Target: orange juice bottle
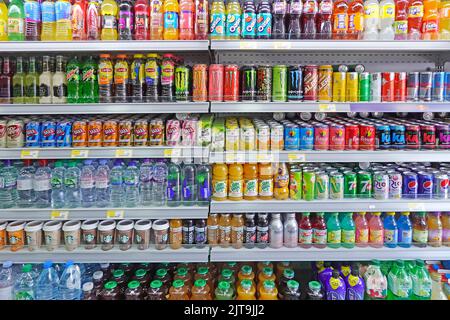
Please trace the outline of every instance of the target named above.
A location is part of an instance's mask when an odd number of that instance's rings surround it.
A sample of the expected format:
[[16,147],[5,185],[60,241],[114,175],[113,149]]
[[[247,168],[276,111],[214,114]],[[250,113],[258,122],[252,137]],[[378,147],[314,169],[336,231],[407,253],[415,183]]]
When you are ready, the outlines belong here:
[[192,288],[191,300],[212,300],[210,289],[210,288],[205,279],[197,279],[194,284]]
[[261,273],[259,273],[258,279],[257,292],[260,292],[260,290],[266,280],[269,280],[275,282],[276,278],[275,273],[274,275],[273,269],[269,267],[264,267]]
[[249,265],[243,265],[240,270],[238,274],[238,280],[241,281],[245,279],[252,280],[250,281],[254,282],[255,275],[251,266]]
[[171,218],[170,223],[169,241],[171,249],[177,249],[181,248],[182,244],[182,220],[180,219],[172,219]]
[[247,279],[241,280],[237,288],[237,296],[236,300],[256,300],[255,294],[256,290],[252,281]]
[[171,288],[169,289],[169,293],[168,300],[189,300],[189,297],[188,292],[183,280],[178,279],[174,281]]
[[228,187],[227,189],[228,177],[228,166],[222,163],[218,163],[213,165],[213,173],[212,186],[213,190],[212,195],[212,199],[216,201],[222,201],[227,199],[227,195]]
[[259,290],[259,300],[278,300],[278,291],[273,280],[265,280]]
[[441,213],[439,212],[429,212],[427,216],[428,234],[428,244],[431,246],[436,247],[440,247],[442,244],[443,232],[443,228],[441,220]]
[[334,2],[333,17],[334,25],[333,23],[332,38],[335,39],[345,39],[347,35],[349,18],[348,11],[348,5],[347,0],[338,0]]
[[243,198],[246,200],[256,200],[258,196],[258,167],[256,163],[246,163],[243,168],[244,174],[244,185]]
[[285,163],[279,163],[275,165],[274,176],[274,198],[278,200],[283,200],[288,199],[289,195],[289,172]]
[[231,242],[233,246],[233,247],[237,249],[242,248],[243,244],[244,223],[243,215],[241,214],[233,214],[233,216],[231,220]]
[[442,0],[440,1],[439,12],[439,39],[442,40],[450,40],[450,1],[448,0]]
[[422,40],[437,40],[439,37],[439,15],[438,8],[439,0],[427,0],[423,2],[424,4],[424,14],[422,22],[422,26],[421,30],[422,34]]
[[230,214],[221,214],[219,221],[219,244],[223,247],[228,247],[231,241],[231,225]]
[[260,163],[258,167],[258,172],[259,198],[263,200],[269,200],[273,199],[273,191],[274,187],[273,182],[273,171],[272,164],[270,163]]
[[165,0],[163,5],[164,21],[164,27],[163,36],[164,40],[178,40],[179,36],[179,4],[177,0]]
[[240,164],[236,163],[234,164],[230,164],[228,168],[228,184],[229,188],[228,193],[228,198],[229,200],[238,201],[243,199],[243,166]]
[[212,213],[211,213],[208,218],[207,223],[207,236],[208,244],[213,245],[217,245],[219,242],[219,219],[218,214]]

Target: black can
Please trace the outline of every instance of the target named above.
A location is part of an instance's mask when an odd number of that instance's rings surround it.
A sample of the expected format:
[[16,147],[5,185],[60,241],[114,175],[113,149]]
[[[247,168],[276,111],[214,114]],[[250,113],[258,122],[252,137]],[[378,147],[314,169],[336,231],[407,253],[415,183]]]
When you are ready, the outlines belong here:
[[255,66],[245,66],[241,68],[241,100],[244,101],[256,101],[256,92],[257,88],[256,84],[257,80],[257,71]]
[[272,67],[268,65],[264,65],[262,66],[258,66],[257,71],[257,100],[260,101],[269,102],[271,101],[272,87]]
[[288,70],[288,101],[298,101],[303,99],[303,76],[302,67],[300,66],[290,66]]

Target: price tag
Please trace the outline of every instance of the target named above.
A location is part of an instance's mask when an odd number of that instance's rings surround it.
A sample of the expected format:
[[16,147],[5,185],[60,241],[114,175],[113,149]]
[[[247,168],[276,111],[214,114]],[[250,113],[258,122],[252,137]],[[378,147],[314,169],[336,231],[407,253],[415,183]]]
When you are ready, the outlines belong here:
[[274,42],[273,44],[273,48],[276,49],[291,49],[292,45],[291,42],[285,41],[281,41],[283,42]]
[[410,211],[425,211],[425,204],[423,203],[408,203],[408,207]]
[[257,162],[273,162],[274,156],[273,158],[273,154],[265,153],[260,153],[262,154],[257,154]]
[[67,220],[69,216],[69,212],[67,211],[57,211],[53,210],[55,211],[51,211],[50,219],[55,220]]
[[322,112],[336,112],[336,105],[334,104],[319,104],[319,111]]
[[124,211],[122,210],[108,210],[106,213],[106,218],[111,219],[123,219],[124,217]]
[[87,150],[72,150],[71,153],[71,158],[87,158],[89,154],[89,151]]
[[305,162],[306,160],[306,155],[304,154],[293,153],[289,153],[288,156],[289,163],[290,162]]
[[376,208],[376,206],[372,204],[367,207],[371,210],[375,210]]
[[39,151],[37,150],[22,150],[21,153],[20,158],[23,159],[37,159],[39,155]]
[[118,158],[131,158],[133,155],[133,150],[129,149],[117,149],[115,152],[115,157]]
[[164,157],[180,157],[181,155],[181,149],[164,149]]
[[257,49],[257,44],[256,42],[246,41],[241,41],[239,46],[241,50],[242,49]]
[[234,153],[225,153],[225,162],[235,162],[237,157],[238,156]]

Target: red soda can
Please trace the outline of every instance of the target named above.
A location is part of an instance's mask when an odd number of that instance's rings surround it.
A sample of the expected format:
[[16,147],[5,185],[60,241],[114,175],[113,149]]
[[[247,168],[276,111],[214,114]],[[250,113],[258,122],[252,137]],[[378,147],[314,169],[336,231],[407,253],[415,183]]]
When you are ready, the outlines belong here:
[[395,81],[395,72],[383,72],[382,75],[382,84],[381,93],[382,97],[381,97],[383,102],[390,102],[394,101]]
[[224,79],[224,69],[223,65],[219,64],[213,64],[209,66],[209,90],[208,88],[209,96],[209,101],[223,101]]
[[356,124],[346,124],[345,127],[345,138],[346,150],[359,150],[359,126]]
[[206,64],[197,64],[193,66],[193,82],[192,89],[193,101],[196,102],[206,102],[207,100],[208,95],[207,84],[207,78],[208,68]]
[[405,126],[405,136],[406,148],[409,149],[419,149],[420,147],[420,125],[409,124]]
[[436,130],[434,125],[420,125],[422,148],[427,149],[434,149],[436,146]]
[[317,101],[318,97],[318,66],[316,65],[308,65],[303,68],[303,86],[304,96],[303,100],[306,101]]
[[224,86],[223,91],[224,101],[239,101],[239,67],[236,65],[226,65],[224,68]]
[[394,101],[406,101],[407,87],[407,73],[405,72],[396,72],[395,74],[394,89]]
[[329,146],[329,139],[330,133],[329,126],[325,124],[316,124],[318,125],[314,125],[314,150],[328,150]]
[[195,119],[191,119],[183,121],[182,126],[181,134],[182,136],[182,145],[187,146],[192,146],[197,145],[198,129],[198,121]]
[[344,150],[345,148],[345,128],[344,126],[339,124],[334,123],[329,126],[329,150]]
[[359,127],[359,133],[360,137],[359,146],[359,150],[374,150],[375,148],[375,143],[376,133],[375,126],[368,124],[360,124]]
[[176,146],[180,144],[181,136],[181,124],[179,120],[173,119],[168,119],[166,123],[166,141],[168,146]]

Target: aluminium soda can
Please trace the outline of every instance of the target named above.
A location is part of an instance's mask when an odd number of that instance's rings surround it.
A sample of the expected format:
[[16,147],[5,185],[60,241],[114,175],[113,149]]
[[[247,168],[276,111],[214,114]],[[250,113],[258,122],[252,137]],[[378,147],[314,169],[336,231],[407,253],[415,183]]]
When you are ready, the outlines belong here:
[[382,76],[382,77],[381,98],[383,102],[393,102],[395,97],[394,98],[395,86],[395,72],[384,72],[383,71]]
[[[41,125],[39,121],[36,121],[32,120],[28,122],[27,122],[25,126],[25,146],[28,147],[39,147],[40,145],[40,139]],[[5,140],[5,145],[1,147],[6,147],[6,142]],[[69,131],[69,135],[71,134]],[[5,137],[6,139],[6,134]]]
[[345,102],[346,100],[346,72],[339,72],[339,71],[333,73],[333,102]]
[[192,100],[195,102],[206,102],[208,97],[208,92],[207,88],[208,84],[208,76],[207,78],[208,70],[208,66],[205,64],[197,64],[193,66],[192,75]]
[[315,192],[315,197],[314,195],[315,200],[324,200],[328,199],[329,193],[329,178],[328,174],[324,171],[318,171],[317,173],[316,171]]
[[347,72],[346,75],[346,85],[345,100],[351,102],[358,102],[359,96],[359,73],[357,72]]
[[357,187],[357,174],[351,170],[347,170],[343,172],[344,176],[344,197],[347,198],[356,198],[357,194],[356,195]]
[[314,146],[314,128],[312,125],[308,124],[301,124],[300,127],[300,142],[299,149],[302,150],[313,150]]
[[391,138],[391,144],[392,148],[398,149],[402,149],[405,148],[406,141],[405,140],[405,127],[404,125],[396,124],[392,124],[391,126],[390,124]]
[[432,89],[432,101],[440,102],[444,101],[445,83],[445,72],[434,72],[433,74]]
[[224,66],[221,64],[212,64],[209,66],[208,81],[208,85],[209,101],[223,101],[224,79]]
[[264,102],[270,102],[271,100],[272,88],[272,70],[271,66],[267,65],[262,65],[257,67],[257,101]]
[[424,171],[420,171],[417,173],[418,177],[418,194],[419,198],[426,199],[431,199],[432,197],[434,187],[433,186],[433,174],[429,172]]
[[357,193],[358,197],[363,198],[371,198],[372,196],[372,176],[370,172],[362,170],[359,170],[357,176]]
[[419,100],[424,101],[431,101],[432,99],[432,92],[433,76],[433,72],[420,72],[419,91]]
[[232,64],[224,66],[224,82],[223,93],[224,101],[239,101],[239,79],[240,81],[239,72],[239,66]]
[[277,124],[275,124],[270,126],[270,142],[271,150],[274,151],[279,150],[283,150],[284,144],[284,129],[283,125]]
[[406,148],[409,149],[419,149],[421,144],[420,141],[420,126],[415,124],[409,124],[405,125],[405,136]]
[[437,199],[448,199],[449,175],[445,173],[440,172],[436,174],[435,173],[433,180],[433,197]]
[[87,147],[87,146],[88,138],[87,140],[88,132],[87,121],[83,120],[77,120],[72,123],[72,146],[75,147]]
[[292,165],[290,171],[289,176],[290,174],[289,183],[289,191],[290,199],[295,200],[301,200],[302,198],[302,177],[303,173],[301,168],[293,168]]
[[335,200],[340,200],[344,199],[344,175],[338,171],[333,171],[329,173],[329,185],[330,183],[329,192],[329,198]]
[[408,72],[407,75],[407,101],[419,101],[419,97],[420,77],[420,73],[418,72]]
[[375,171],[373,174],[373,188],[374,198],[378,200],[385,200],[389,199],[389,175],[387,174],[383,171]]
[[368,72],[361,72],[359,75],[359,101],[362,102],[366,102],[371,101],[371,95],[370,97],[371,92],[371,88],[370,75]]
[[395,73],[394,92],[394,101],[406,101],[407,89],[407,73],[405,72],[397,72]]
[[298,125],[289,123],[289,124],[285,125],[284,130],[284,149],[287,150],[299,150],[300,142],[300,129]]
[[197,145],[198,139],[198,121],[195,119],[187,119],[182,122],[181,129],[181,145],[186,146],[192,146]]
[[241,69],[241,100],[244,101],[256,101],[257,84],[257,74],[256,67],[254,66],[243,66]]
[[40,146],[43,147],[55,147],[56,145],[56,123],[53,121],[44,121],[41,123],[40,140]]
[[381,124],[376,126],[376,148],[379,149],[386,149],[390,148],[391,144],[391,140],[390,125]]
[[316,65],[308,65],[303,68],[303,89],[304,101],[317,101],[318,97],[318,66]]
[[318,101],[321,102],[331,102],[333,98],[333,92],[332,88],[333,82],[333,69],[332,65],[321,65],[320,67],[319,65],[318,76]]
[[388,172],[389,179],[389,198],[392,199],[401,199],[402,195],[402,174],[396,171],[392,172]]
[[302,67],[298,65],[294,65],[296,66],[290,66],[288,69],[288,91],[287,95],[288,101],[299,101],[303,99],[303,74]]
[[103,122],[100,120],[90,120],[88,123],[88,147],[98,147],[102,146],[103,138]]
[[359,127],[360,137],[359,146],[359,150],[374,150],[375,148],[376,133],[376,129],[374,125],[368,124],[360,124]]
[[402,197],[408,199],[416,199],[418,194],[418,174],[412,171],[406,171],[402,173],[403,177],[402,192]]
[[446,149],[450,148],[450,125],[446,123],[435,124],[436,134],[436,144],[437,148],[442,149]]
[[287,65],[275,65],[272,70],[272,101],[277,102],[287,102],[287,95],[288,87],[287,89],[288,78]]
[[370,95],[371,99],[370,101],[376,102],[380,102],[381,100],[381,96],[382,80],[381,73],[377,72],[375,73],[371,73],[370,76]]
[[346,124],[345,125],[345,149],[348,150],[359,150],[359,142],[360,138],[359,131],[359,126],[356,124],[352,124],[348,123]]
[[302,185],[303,193],[303,200],[310,201],[314,200],[315,192],[315,185],[316,175],[314,171],[312,170],[305,170],[304,168],[303,173]]
[[[0,119],[0,148],[6,148],[7,144],[7,121],[4,119]],[[39,139],[39,134],[40,128],[37,132],[38,137]]]
[[72,143],[72,122],[70,121],[58,121],[56,127],[56,146],[59,147],[71,147]]
[[329,146],[329,126],[325,124],[319,123],[315,125],[314,126],[314,150],[328,150]]
[[[146,146],[148,141],[148,121],[145,119],[139,119],[134,122],[133,133],[133,146]],[[104,127],[106,123],[105,121],[104,125]]]
[[329,125],[329,150],[344,150],[345,148],[345,126],[344,126],[340,124],[333,123]]
[[111,120],[105,120],[103,123],[103,128],[102,126],[103,134],[103,140],[102,145],[103,147],[107,147],[118,146],[119,131],[118,126],[117,120],[113,119],[109,119]]
[[422,124],[420,126],[420,133],[421,147],[425,149],[435,149],[436,145],[436,129],[434,125]]

